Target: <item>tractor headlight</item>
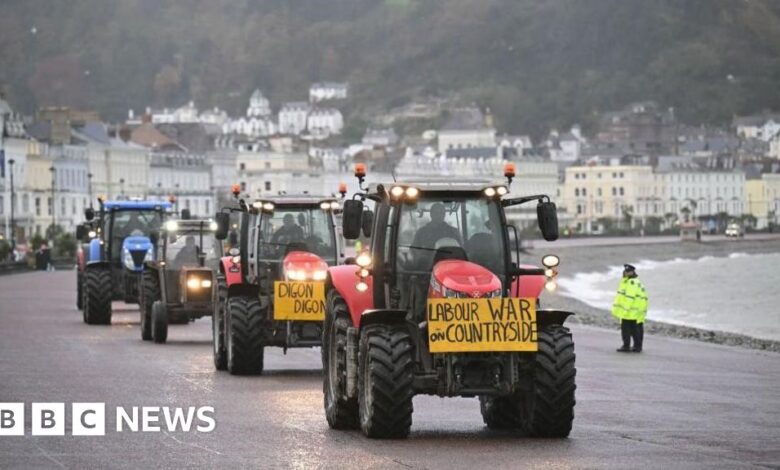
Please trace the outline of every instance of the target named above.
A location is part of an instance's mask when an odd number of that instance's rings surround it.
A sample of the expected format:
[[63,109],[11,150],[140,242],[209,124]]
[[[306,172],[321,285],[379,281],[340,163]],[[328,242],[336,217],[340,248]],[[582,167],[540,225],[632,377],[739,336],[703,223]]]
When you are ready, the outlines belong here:
[[553,279],[549,279],[545,284],[545,289],[550,292],[554,292],[557,288],[557,282]]
[[315,270],[312,276],[312,279],[316,281],[324,281],[327,277],[327,271],[325,270]]
[[390,193],[393,198],[400,198],[404,193],[404,188],[400,186],[395,186],[391,188]]
[[123,263],[126,268],[130,270],[134,270],[135,268],[135,264],[131,254],[129,251],[125,250],[124,253],[123,259]]
[[287,271],[286,274],[289,279],[293,281],[302,281],[306,280],[306,272],[303,270],[297,270],[293,269]]
[[369,287],[367,283],[363,281],[361,281],[356,284],[356,289],[357,291],[362,293],[367,291]]
[[240,256],[236,255],[231,258],[231,262],[234,264],[239,264],[240,262]]
[[496,195],[496,191],[494,188],[490,187],[484,190],[484,194],[488,197],[492,198],[493,197]]
[[166,222],[165,226],[166,230],[170,232],[174,232],[178,230],[179,226],[178,222],[174,220],[170,220]]
[[218,225],[215,221],[211,221],[209,225],[210,230],[213,231],[217,231],[218,227]]
[[97,236],[97,232],[93,230],[91,230],[88,232],[88,236],[91,240],[91,238],[95,238]]
[[366,252],[364,252],[357,256],[357,257],[355,261],[357,265],[361,267],[362,268],[366,268],[370,266],[372,261],[371,258],[370,254]]
[[557,267],[560,263],[560,260],[558,256],[550,254],[551,255],[547,255],[542,258],[542,264],[547,268],[553,268]]
[[186,284],[188,289],[191,290],[210,289],[212,286],[212,281],[208,278],[204,278],[196,276],[188,276]]

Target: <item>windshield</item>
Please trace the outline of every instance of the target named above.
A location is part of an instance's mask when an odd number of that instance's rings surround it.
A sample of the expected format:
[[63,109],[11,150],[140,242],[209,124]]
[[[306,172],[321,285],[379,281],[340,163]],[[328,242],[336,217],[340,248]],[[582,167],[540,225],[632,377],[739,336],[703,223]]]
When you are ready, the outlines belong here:
[[102,229],[111,234],[111,259],[119,259],[121,253],[122,243],[125,238],[129,236],[149,236],[151,232],[159,230],[162,222],[162,212],[154,210],[116,210],[111,213],[111,217],[107,217],[105,223],[109,224],[113,222],[113,227],[106,226]]
[[217,244],[213,232],[196,230],[180,230],[180,231],[169,233],[165,250],[166,269],[171,270],[178,270],[183,267],[200,266],[198,257],[201,253],[205,255],[205,266],[209,266],[216,263],[218,257]]
[[442,200],[423,199],[414,205],[403,205],[401,209],[397,257],[400,271],[430,273],[435,260],[444,257],[464,259],[482,266],[500,276],[504,276],[504,238],[500,231],[501,224],[497,205],[493,200],[479,199]]
[[319,256],[330,265],[335,264],[336,251],[335,246],[335,238],[330,213],[319,208],[277,208],[272,215],[264,215],[261,224],[261,232],[259,238],[259,260],[272,262],[279,261],[288,253],[295,250],[308,251]]

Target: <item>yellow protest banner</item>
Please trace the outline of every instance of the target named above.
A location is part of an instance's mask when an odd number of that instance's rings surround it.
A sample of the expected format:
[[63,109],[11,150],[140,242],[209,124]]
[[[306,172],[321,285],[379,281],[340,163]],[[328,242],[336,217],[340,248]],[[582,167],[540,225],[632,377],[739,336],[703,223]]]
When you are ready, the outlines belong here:
[[467,299],[445,298],[443,299],[429,299],[427,305],[428,339],[431,353],[464,352],[489,352],[508,351],[537,352],[536,298],[487,298]]
[[324,321],[325,312],[325,302],[324,283],[315,281],[304,282],[292,281],[274,281],[274,320]]

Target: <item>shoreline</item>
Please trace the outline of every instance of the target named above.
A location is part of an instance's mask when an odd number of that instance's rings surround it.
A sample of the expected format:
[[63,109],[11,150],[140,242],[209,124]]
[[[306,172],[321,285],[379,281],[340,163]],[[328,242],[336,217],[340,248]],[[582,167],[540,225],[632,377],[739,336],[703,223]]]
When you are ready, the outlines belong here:
[[[768,239],[766,240],[728,240],[710,241],[703,243],[687,242],[656,244],[633,245],[568,246],[556,247],[555,242],[546,245],[538,244],[527,252],[523,258],[531,257],[534,261],[550,251],[561,256],[561,272],[563,276],[569,277],[579,273],[587,273],[606,270],[611,266],[627,263],[636,263],[642,260],[665,261],[677,258],[696,259],[706,256],[726,257],[733,253],[762,254],[780,252],[780,239]],[[763,351],[780,352],[780,341],[752,337],[742,334],[674,324],[648,319],[645,324],[645,332],[649,335],[657,335]],[[619,330],[618,320],[607,310],[589,305],[582,301],[557,292],[543,296],[544,306],[576,312],[568,321],[614,330]]]

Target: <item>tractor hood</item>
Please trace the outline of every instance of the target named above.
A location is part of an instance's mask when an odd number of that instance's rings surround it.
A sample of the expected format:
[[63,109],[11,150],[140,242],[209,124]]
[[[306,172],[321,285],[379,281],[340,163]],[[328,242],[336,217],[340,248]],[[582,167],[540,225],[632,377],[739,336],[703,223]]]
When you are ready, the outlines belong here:
[[474,298],[500,296],[501,290],[501,281],[497,276],[487,269],[477,264],[461,260],[442,260],[435,265],[432,272],[429,297],[447,297]]
[[124,239],[122,246],[122,253],[123,263],[127,269],[134,271],[142,271],[144,261],[151,261],[153,258],[153,246],[149,238],[145,236],[130,236]]
[[327,274],[328,264],[321,258],[315,254],[309,252],[299,251],[292,251],[285,256],[282,263],[285,278],[292,281],[325,281]]

